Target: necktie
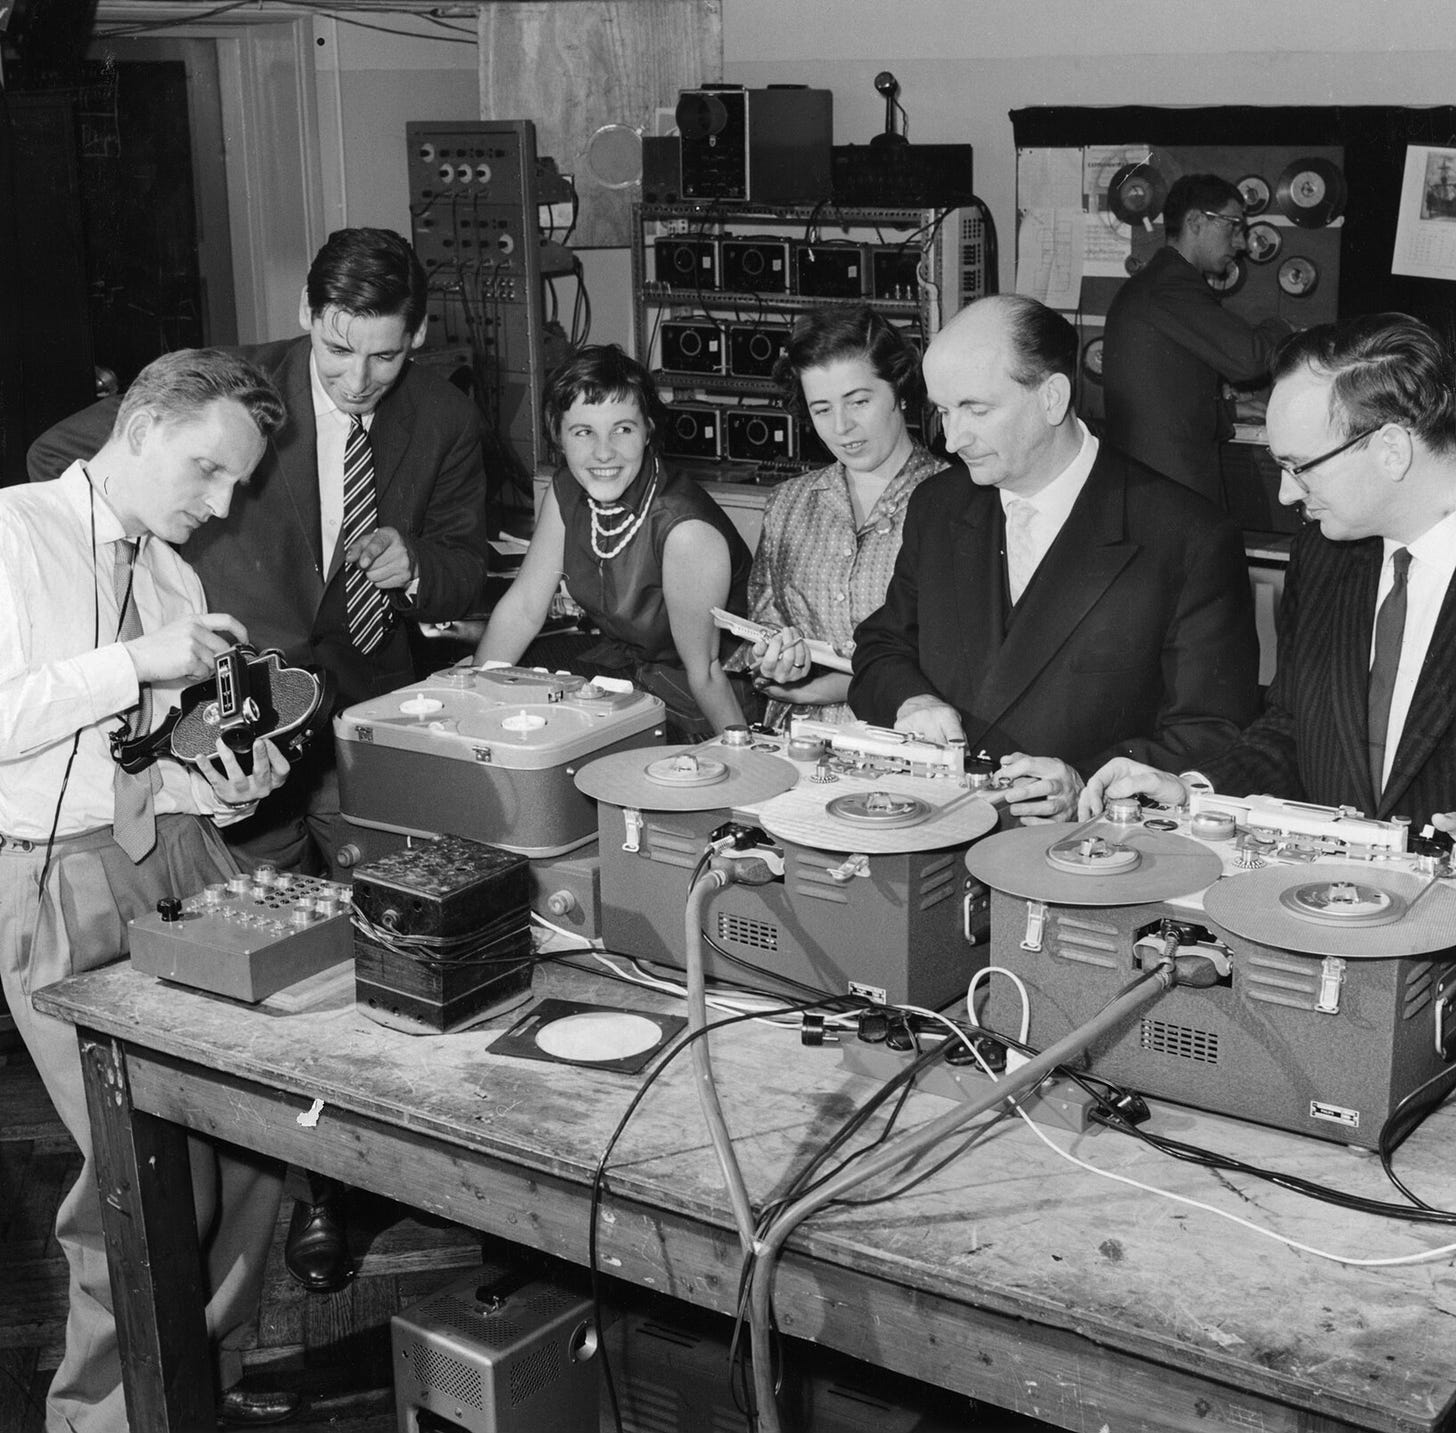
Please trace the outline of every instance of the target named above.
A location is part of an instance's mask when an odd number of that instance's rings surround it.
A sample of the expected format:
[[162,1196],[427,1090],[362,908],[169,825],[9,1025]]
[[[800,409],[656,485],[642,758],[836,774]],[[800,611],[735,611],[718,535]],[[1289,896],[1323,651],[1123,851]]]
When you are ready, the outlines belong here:
[[1008,583],[1012,605],[1019,601],[1037,566],[1037,560],[1032,532],[1036,509],[1034,505],[1020,498],[1013,498],[1008,501],[1006,512],[1006,556]]
[[1393,583],[1377,613],[1375,624],[1374,651],[1368,686],[1368,750],[1373,789],[1378,800],[1384,785],[1385,753],[1390,704],[1398,669],[1406,617],[1407,601],[1407,580],[1411,557],[1410,549],[1401,547],[1392,555]]
[[[360,538],[374,531],[378,525],[374,470],[368,434],[360,418],[353,416],[346,447],[344,466],[344,515],[342,541],[346,550]],[[346,608],[349,634],[354,645],[367,656],[384,637],[388,605],[386,597],[355,564],[349,564],[345,574]]]
[[[153,792],[160,783],[159,774],[154,766],[140,773],[128,774],[118,764],[113,772],[113,838],[134,862],[140,862],[156,845],[156,830]],[[118,640],[126,642],[142,635],[143,629],[131,583],[137,544],[127,538],[112,542],[114,551],[113,582],[120,613]],[[125,715],[129,734],[133,736],[151,729],[151,696],[149,686],[142,684],[139,704]]]

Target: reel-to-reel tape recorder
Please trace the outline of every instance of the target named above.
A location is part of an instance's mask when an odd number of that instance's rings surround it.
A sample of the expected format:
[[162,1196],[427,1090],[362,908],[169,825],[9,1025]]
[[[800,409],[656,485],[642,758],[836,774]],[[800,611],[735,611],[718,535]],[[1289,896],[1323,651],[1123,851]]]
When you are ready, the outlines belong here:
[[598,802],[603,938],[608,948],[679,968],[685,964],[683,913],[689,875],[723,828],[758,829],[783,877],[766,884],[733,884],[715,897],[710,912],[706,966],[709,976],[781,992],[858,993],[880,1001],[940,1005],[963,992],[976,966],[986,964],[986,891],[967,875],[961,859],[965,846],[996,826],[997,811],[965,777],[963,753],[856,722],[837,727],[795,718],[787,738],[741,734],[694,747],[623,751],[599,759],[579,772],[577,785]]
[[[1111,803],[1106,815],[1081,827],[1028,827],[991,837],[968,851],[967,867],[992,889],[992,964],[1015,973],[1025,988],[1032,1044],[1045,1047],[1087,1021],[1133,977],[1174,949],[1205,956],[1211,968],[1208,986],[1174,988],[1134,1024],[1089,1048],[1091,1071],[1148,1095],[1365,1148],[1378,1148],[1382,1129],[1406,1096],[1456,1063],[1456,882],[1445,854],[1408,850],[1407,827],[1335,809],[1256,796],[1242,801],[1196,795],[1185,812],[1142,808],[1136,801]],[[1009,981],[993,980],[985,1023],[1012,1032],[1021,1021],[1021,1000]]]

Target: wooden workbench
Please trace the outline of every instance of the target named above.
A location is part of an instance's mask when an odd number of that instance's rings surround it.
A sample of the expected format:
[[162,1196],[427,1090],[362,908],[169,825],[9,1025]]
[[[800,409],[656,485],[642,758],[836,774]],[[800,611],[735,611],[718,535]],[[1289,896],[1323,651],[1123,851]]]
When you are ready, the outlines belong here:
[[[779,1271],[775,1305],[782,1330],[990,1402],[1076,1430],[1449,1430],[1456,1428],[1456,1272],[1451,1258],[1389,1270],[1359,1270],[1295,1252],[1198,1210],[1098,1178],[1059,1159],[1015,1120],[998,1124],[906,1196],[823,1213],[794,1235]],[[205,1426],[211,1417],[195,1249],[186,1201],[183,1125],[274,1155],[501,1237],[585,1263],[591,1172],[641,1079],[490,1055],[495,1030],[416,1039],[375,1025],[344,1000],[304,1015],[247,1007],[163,984],[119,966],[52,986],[35,1003],[79,1026],[112,1254],[124,1273],[118,1305],[133,1427],[161,1431]],[[610,1274],[722,1312],[732,1311],[740,1268],[736,1241],[684,1054],[649,1093],[616,1148],[599,1225],[599,1264]],[[873,1087],[843,1071],[834,1048],[802,1048],[791,1033],[740,1024],[714,1038],[714,1066],[756,1204],[775,1194]],[[1229,1210],[1317,1247],[1382,1258],[1456,1242],[1456,1231],[1341,1212],[1260,1183],[1173,1163],[1124,1136],[1050,1134],[1090,1162]],[[1375,1160],[1359,1152],[1167,1106],[1154,1112],[1158,1129],[1380,1198],[1395,1197]],[[1399,1151],[1401,1175],[1431,1203],[1456,1204],[1456,1110],[1449,1101]],[[645,1008],[658,998],[561,970],[537,974],[538,991]],[[902,1117],[912,1123],[947,1109],[944,1100],[918,1095]],[[324,1106],[314,1128],[297,1120],[318,1099]]]

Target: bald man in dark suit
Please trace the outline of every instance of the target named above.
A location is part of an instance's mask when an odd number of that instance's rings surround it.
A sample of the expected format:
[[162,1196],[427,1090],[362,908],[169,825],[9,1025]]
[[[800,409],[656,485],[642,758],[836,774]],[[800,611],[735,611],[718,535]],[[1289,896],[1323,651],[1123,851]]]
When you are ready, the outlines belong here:
[[926,480],[910,499],[901,549],[883,607],[857,628],[849,703],[862,718],[940,741],[962,738],[1028,784],[1011,810],[1023,819],[1067,819],[1074,811],[1083,776],[1117,753],[1193,764],[1228,743],[1257,710],[1257,649],[1249,582],[1239,532],[1223,514],[1197,495],[1098,443],[1071,411],[1071,376],[1077,353],[1076,333],[1065,319],[1029,298],[1005,295],[970,305],[933,340],[924,359],[927,388],[960,464]]

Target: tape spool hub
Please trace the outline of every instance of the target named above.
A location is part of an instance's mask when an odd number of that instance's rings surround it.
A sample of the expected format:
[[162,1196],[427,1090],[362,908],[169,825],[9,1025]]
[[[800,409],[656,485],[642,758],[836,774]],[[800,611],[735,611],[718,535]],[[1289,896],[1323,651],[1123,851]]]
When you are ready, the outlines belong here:
[[1351,880],[1340,879],[1290,886],[1279,894],[1280,905],[1302,919],[1343,926],[1366,926],[1387,924],[1399,920],[1406,911],[1407,901],[1395,892]]
[[676,788],[689,788],[713,785],[726,780],[729,774],[727,764],[703,753],[682,752],[649,763],[645,769],[645,776],[649,781]]
[[934,808],[921,798],[889,791],[873,790],[868,792],[850,793],[834,798],[826,804],[826,810],[833,817],[853,825],[875,829],[892,829],[920,824],[929,818]]
[[1122,874],[1134,869],[1141,863],[1141,855],[1137,850],[1092,834],[1084,838],[1067,840],[1050,845],[1045,854],[1046,862],[1055,870],[1077,875],[1095,875]]

